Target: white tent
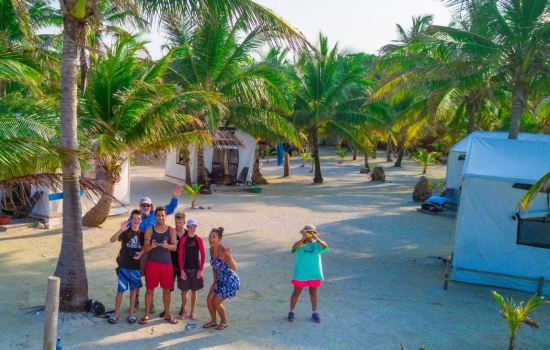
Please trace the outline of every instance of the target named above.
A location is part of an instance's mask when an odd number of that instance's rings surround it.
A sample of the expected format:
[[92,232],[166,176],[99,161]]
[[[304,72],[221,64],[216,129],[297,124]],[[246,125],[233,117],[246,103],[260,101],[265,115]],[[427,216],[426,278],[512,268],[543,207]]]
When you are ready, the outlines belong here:
[[[462,171],[464,166],[464,162],[466,158],[466,154],[470,148],[471,140],[475,138],[492,139],[508,139],[508,132],[499,132],[477,131],[468,135],[450,149],[447,162],[446,187],[454,189],[453,195],[451,197],[449,201],[456,204],[458,201],[458,191],[462,183]],[[518,140],[527,141],[531,141],[550,142],[550,135],[541,134],[519,133]]]
[[[248,167],[248,172],[246,180],[250,180],[252,173],[256,144],[255,138],[248,134],[240,130],[234,130],[234,136],[240,140],[244,147],[233,145],[219,145],[214,147],[204,144],[204,163],[209,172],[218,174],[222,177],[219,182],[223,182],[225,177],[229,182],[234,182],[235,178],[239,176],[244,167]],[[179,149],[172,149],[167,152],[167,156],[165,164],[165,179],[176,184],[180,184],[185,182],[185,166],[181,158]],[[197,177],[197,152],[195,146],[191,146],[189,151],[190,153],[190,161],[189,163],[192,183],[196,183]]]
[[[521,220],[517,218],[517,204],[527,190],[516,187],[528,187],[550,170],[550,142],[471,137],[462,174],[463,179],[460,203],[457,216],[453,251],[451,280],[457,281],[510,288],[535,293],[539,284],[539,278],[550,279],[550,217],[546,194],[539,194],[530,207],[528,215],[520,213]],[[541,221],[534,222],[539,226],[526,232],[527,225],[520,230],[520,223],[528,223],[527,217],[539,217]],[[531,241],[525,242],[525,234],[531,235]],[[550,288],[542,291],[550,294]]]
[[[41,188],[37,189],[32,187],[30,195],[37,191],[42,192],[42,196],[34,207],[30,216],[36,218],[43,219],[51,224],[62,224],[63,204],[62,193],[55,193],[47,188]],[[114,203],[109,215],[116,215],[128,212],[128,206],[130,203],[130,174],[129,163],[125,162],[122,166],[121,173],[121,180],[116,184],[114,196],[126,206]],[[94,206],[97,198],[94,198],[94,201],[88,199],[82,195],[82,212],[84,214]],[[84,176],[94,178],[101,184],[102,178],[102,173],[93,163],[94,170],[85,173]]]

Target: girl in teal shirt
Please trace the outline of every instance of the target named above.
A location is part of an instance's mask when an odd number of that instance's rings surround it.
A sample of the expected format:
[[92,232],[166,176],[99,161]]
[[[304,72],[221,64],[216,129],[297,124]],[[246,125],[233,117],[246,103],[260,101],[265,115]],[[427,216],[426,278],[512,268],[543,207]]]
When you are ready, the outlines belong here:
[[322,286],[323,276],[321,258],[321,253],[328,252],[328,245],[323,241],[319,239],[315,226],[311,225],[306,225],[300,232],[303,237],[292,246],[292,253],[296,253],[296,258],[295,262],[293,278],[291,282],[294,286],[294,290],[291,296],[290,305],[290,311],[287,318],[290,322],[294,321],[294,309],[303,288],[308,287],[312,306],[312,318],[314,322],[318,323],[322,322],[317,312],[317,305],[318,301],[317,294],[317,289]]

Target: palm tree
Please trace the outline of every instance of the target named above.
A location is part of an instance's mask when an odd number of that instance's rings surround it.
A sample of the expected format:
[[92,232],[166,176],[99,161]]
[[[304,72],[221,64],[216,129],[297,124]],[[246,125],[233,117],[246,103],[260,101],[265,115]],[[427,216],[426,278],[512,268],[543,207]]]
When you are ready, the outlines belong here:
[[550,68],[548,64],[547,54],[550,48],[550,23],[547,16],[550,11],[550,0],[531,1],[527,0],[514,1],[500,0],[484,0],[456,1],[444,0],[448,6],[455,7],[457,13],[467,17],[474,17],[481,18],[484,27],[480,34],[465,30],[442,27],[434,27],[456,40],[461,42],[463,51],[479,58],[479,66],[489,66],[508,83],[512,94],[511,98],[509,139],[517,139],[523,114],[528,108],[528,99],[529,91],[535,87],[539,78],[548,75]]
[[[189,113],[201,111],[209,111],[216,107],[216,95],[199,92],[181,92],[175,85],[163,83],[162,79],[169,66],[172,54],[167,55],[153,65],[149,65],[139,58],[145,43],[135,36],[122,36],[107,52],[107,56],[100,56],[92,60],[93,70],[87,90],[80,107],[81,123],[87,123],[88,127],[84,128],[83,133],[89,137],[94,158],[102,165],[105,173],[105,188],[107,193],[113,197],[116,183],[120,181],[120,171],[123,165],[130,157],[148,152],[157,153],[181,143],[199,142],[205,138],[194,130],[195,120]],[[111,208],[110,196],[105,196],[81,219],[84,225],[97,227],[105,221]]]
[[[61,278],[60,296],[61,295],[60,309],[67,311],[81,310],[88,299],[87,290],[87,281],[82,240],[82,214],[78,182],[80,171],[76,153],[63,163],[64,182],[63,187],[64,196],[63,207],[63,234],[61,249],[55,275]],[[300,33],[267,9],[249,0],[210,0],[188,1],[160,0],[143,0],[125,1],[117,0],[111,2],[123,11],[137,12],[142,11],[151,19],[157,18],[161,15],[178,13],[183,9],[192,14],[208,14],[215,16],[220,13],[226,13],[234,17],[241,16],[244,23],[258,25],[262,28],[265,35],[275,41],[287,42],[291,47],[305,49],[308,44]],[[99,22],[103,21],[104,17],[98,7],[99,0],[60,0],[60,6],[63,16],[63,41],[61,79],[61,145],[76,152],[78,148],[77,127],[77,65],[78,53],[85,56],[84,31],[88,19],[92,17]],[[196,19],[190,15],[190,20]]]
[[336,135],[351,141],[359,147],[368,144],[368,141],[360,129],[361,124],[374,120],[375,118],[359,111],[366,99],[366,90],[368,83],[365,78],[366,66],[354,64],[353,58],[347,57],[347,51],[340,52],[337,45],[330,49],[327,38],[320,34],[318,53],[306,54],[301,56],[295,67],[298,84],[293,115],[293,123],[298,127],[305,129],[312,146],[312,155],[315,166],[314,183],[323,183],[319,159],[318,138],[322,133],[329,135]]
[[439,157],[443,153],[439,152],[429,152],[426,150],[422,148],[417,148],[417,150],[413,153],[412,158],[414,160],[423,166],[423,170],[422,174],[426,174],[427,167],[430,165],[433,165],[437,163],[438,156]]
[[[194,116],[201,121],[200,130],[214,132],[220,128],[231,125],[261,139],[275,139],[285,137],[297,142],[298,138],[291,124],[283,115],[290,112],[289,96],[284,92],[285,82],[284,77],[279,68],[264,60],[260,61],[251,60],[251,55],[267,42],[262,29],[253,27],[248,30],[240,18],[232,24],[229,17],[222,15],[215,20],[207,18],[201,23],[190,25],[185,18],[173,18],[165,27],[170,47],[177,47],[182,53],[171,66],[172,71],[171,80],[188,90],[220,93],[221,102],[228,111],[224,114],[212,114],[202,110]],[[202,184],[208,192],[207,176],[204,161],[204,149],[202,143],[197,145],[197,183]]]

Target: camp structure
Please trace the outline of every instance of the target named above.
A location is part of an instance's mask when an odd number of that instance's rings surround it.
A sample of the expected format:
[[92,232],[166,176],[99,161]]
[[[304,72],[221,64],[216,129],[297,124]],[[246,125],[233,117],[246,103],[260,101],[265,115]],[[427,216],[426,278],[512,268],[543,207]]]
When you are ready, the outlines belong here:
[[[462,172],[469,148],[472,139],[476,138],[491,139],[508,139],[508,132],[475,131],[464,138],[450,149],[448,156],[446,179],[446,188],[451,188],[454,190],[449,201],[457,205],[460,186],[462,185]],[[518,140],[523,141],[533,141],[550,142],[550,135],[541,134],[519,133]]]
[[[240,141],[241,145],[233,141],[228,137],[223,140],[214,140],[214,146],[204,143],[204,164],[208,171],[211,183],[219,185],[225,184],[229,185],[237,183],[237,178],[245,168],[247,182],[251,178],[254,160],[256,145],[256,141],[254,137],[238,129],[225,129],[224,133],[231,133],[234,137]],[[185,165],[185,157],[184,150],[176,148],[168,151],[165,164],[165,180],[178,184],[185,183],[186,178]],[[197,179],[197,151],[196,146],[192,145],[189,148],[189,163],[191,178],[191,183],[196,183]]]
[[[57,225],[62,223],[63,205],[63,193],[53,191],[48,188],[21,185],[15,190],[5,190],[0,191],[0,208],[5,211],[14,214],[18,216],[22,215],[42,220],[51,224]],[[128,206],[130,203],[130,175],[129,162],[127,161],[122,165],[121,172],[121,180],[116,184],[114,196],[120,203],[114,202],[109,215],[116,215],[128,212]],[[101,166],[96,164],[95,160],[90,160],[91,169],[83,172],[82,176],[87,178],[95,182],[100,185],[104,186],[104,172]],[[93,207],[98,199],[92,195],[91,199],[84,196],[81,189],[82,209],[82,214],[84,214]]]
[[526,213],[517,210],[518,203],[525,194],[527,189],[550,170],[550,142],[493,138],[471,137],[461,173],[463,180],[454,236],[452,263],[451,280],[514,289],[532,293],[550,294],[550,288],[546,282],[550,277],[550,211],[548,194],[542,193],[537,196]]

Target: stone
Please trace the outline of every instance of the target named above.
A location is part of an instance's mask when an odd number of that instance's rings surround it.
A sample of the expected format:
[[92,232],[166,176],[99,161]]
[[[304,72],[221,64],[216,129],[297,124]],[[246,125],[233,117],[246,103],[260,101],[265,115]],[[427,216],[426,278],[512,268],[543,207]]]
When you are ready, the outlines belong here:
[[423,176],[421,176],[419,180],[414,189],[412,197],[413,201],[422,202],[427,201],[425,200],[432,196],[432,192],[430,188],[429,183],[427,178]]
[[371,181],[380,181],[384,182],[385,180],[385,175],[383,167],[379,166],[376,166],[372,171],[371,177]]

